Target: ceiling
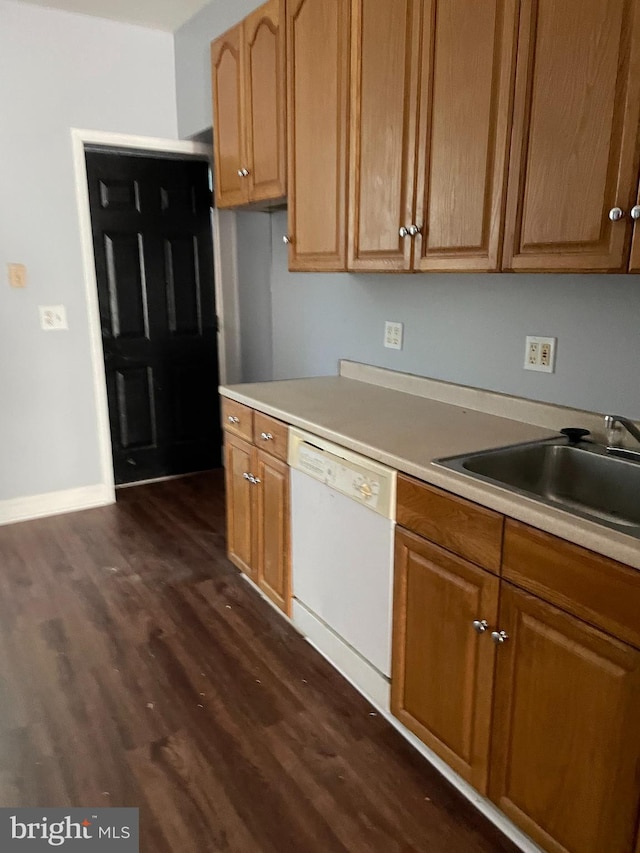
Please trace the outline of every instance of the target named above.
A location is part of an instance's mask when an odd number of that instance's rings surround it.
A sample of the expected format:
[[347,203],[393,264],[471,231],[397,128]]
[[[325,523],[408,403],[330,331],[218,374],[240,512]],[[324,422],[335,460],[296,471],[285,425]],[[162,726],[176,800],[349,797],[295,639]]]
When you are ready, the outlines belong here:
[[209,0],[22,0],[35,5],[59,9],[148,27],[171,32],[177,29],[203,7],[208,4]]

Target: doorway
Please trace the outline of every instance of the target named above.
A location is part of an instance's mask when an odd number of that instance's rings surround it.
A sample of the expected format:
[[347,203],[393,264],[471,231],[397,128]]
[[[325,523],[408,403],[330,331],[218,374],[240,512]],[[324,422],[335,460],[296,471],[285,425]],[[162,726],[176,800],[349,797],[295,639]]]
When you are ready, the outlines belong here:
[[218,392],[217,330],[208,162],[87,148],[85,156],[115,484],[121,485],[219,467],[221,463],[221,437]]

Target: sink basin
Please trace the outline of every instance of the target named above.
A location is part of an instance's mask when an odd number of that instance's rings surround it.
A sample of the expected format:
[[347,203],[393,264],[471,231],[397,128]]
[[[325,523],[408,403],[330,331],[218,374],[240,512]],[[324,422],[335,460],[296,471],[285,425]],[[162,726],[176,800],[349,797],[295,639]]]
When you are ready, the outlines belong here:
[[436,460],[440,465],[533,498],[640,538],[640,463],[609,455],[603,447],[587,443],[572,446],[562,439],[509,447],[462,456]]

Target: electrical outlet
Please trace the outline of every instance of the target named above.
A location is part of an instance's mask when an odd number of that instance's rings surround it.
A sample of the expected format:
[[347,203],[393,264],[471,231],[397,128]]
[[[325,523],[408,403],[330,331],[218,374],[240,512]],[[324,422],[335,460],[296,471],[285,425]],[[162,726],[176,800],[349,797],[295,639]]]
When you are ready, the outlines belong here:
[[557,339],[534,336],[527,336],[526,339],[524,369],[529,370],[552,373],[555,371],[555,355]]
[[42,330],[67,330],[68,326],[66,313],[66,309],[64,305],[55,305],[53,306],[39,306],[40,323]]
[[401,350],[403,341],[403,323],[394,321],[386,321],[385,324],[384,347]]

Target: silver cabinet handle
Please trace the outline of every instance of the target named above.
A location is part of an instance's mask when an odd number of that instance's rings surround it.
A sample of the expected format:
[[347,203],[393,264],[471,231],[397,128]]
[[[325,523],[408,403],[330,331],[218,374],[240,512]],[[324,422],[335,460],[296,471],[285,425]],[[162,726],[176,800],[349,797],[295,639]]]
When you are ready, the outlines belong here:
[[251,481],[252,477],[253,476],[249,473],[244,471],[243,476],[246,480]]
[[288,245],[292,243],[292,239],[291,237],[287,235],[283,235],[283,237],[282,239],[284,244]]
[[608,216],[611,221],[615,222],[620,220],[624,217],[625,213],[620,207],[613,207],[609,212]]
[[244,175],[243,176],[243,171],[242,169],[238,169],[237,172],[238,177],[242,178]]
[[409,231],[405,226],[401,226],[399,230],[399,235],[401,238],[405,238],[409,236]]
[[633,220],[640,220],[640,205],[634,205],[630,211],[630,215]]
[[486,632],[489,627],[487,620],[474,620],[472,624],[475,631],[480,634]]
[[422,230],[421,227],[414,224],[412,224],[411,226],[410,224],[408,231],[410,236],[414,237],[421,233]]
[[227,419],[230,423],[234,424],[238,424],[239,422],[239,418],[235,416],[229,415]]
[[507,632],[500,630],[502,631],[495,631],[491,633],[491,637],[493,641],[497,644],[502,644],[506,642],[509,638]]
[[250,171],[245,168],[244,167],[241,171],[243,177],[247,177],[250,173],[248,172]]
[[254,476],[253,478],[252,476],[252,483],[255,485],[257,485],[261,483],[261,479]]
[[261,434],[261,438],[265,441],[273,440],[273,436],[271,433],[267,432],[262,432]]

